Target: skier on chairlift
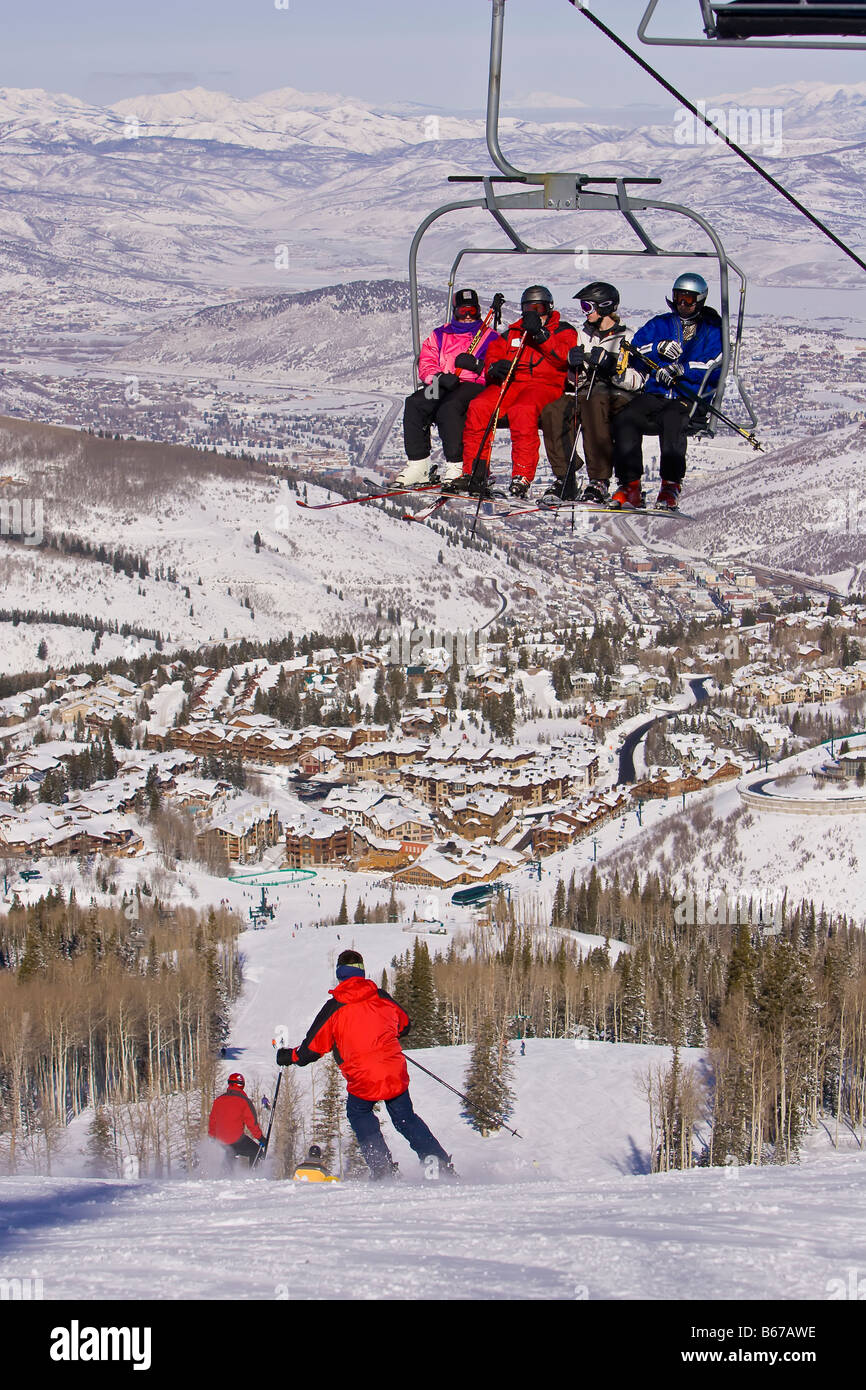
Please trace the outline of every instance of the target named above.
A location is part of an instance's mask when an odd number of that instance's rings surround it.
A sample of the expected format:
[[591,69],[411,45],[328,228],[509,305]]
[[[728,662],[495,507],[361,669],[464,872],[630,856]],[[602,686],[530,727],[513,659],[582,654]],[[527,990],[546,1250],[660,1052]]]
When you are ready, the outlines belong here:
[[567,354],[577,341],[576,329],[556,312],[551,291],[541,284],[527,287],[521,298],[521,316],[488,349],[484,364],[486,388],[470,402],[464,431],[462,469],[450,464],[443,475],[446,491],[489,493],[487,474],[495,430],[490,427],[498,407],[500,424],[507,422],[511,432],[512,466],[511,496],[525,498],[535,476],[539,457],[539,420],[544,407],[562,395],[568,369]]
[[609,502],[609,483],[613,473],[613,445],[611,425],[612,415],[626,406],[644,382],[641,373],[619,361],[622,342],[631,333],[617,313],[620,297],[617,288],[608,282],[594,281],[575,294],[586,320],[577,328],[577,344],[568,354],[569,370],[565,394],[545,407],[540,416],[547,457],[555,478],[544,499],[555,502],[577,499],[576,474],[584,462],[575,442],[576,424],[580,427],[588,481],[580,497],[581,503],[603,504]]
[[[642,440],[646,434],[660,437],[660,489],[655,507],[676,511],[686,469],[687,437],[705,427],[708,414],[699,406],[691,416],[690,407],[676,392],[679,384],[710,405],[719,379],[722,356],[722,320],[715,310],[705,305],[709,287],[701,275],[689,272],[676,278],[668,304],[671,312],[654,317],[635,333],[632,345],[655,364],[655,370],[647,375],[643,390],[613,417],[614,467],[619,485],[610,501],[615,507],[644,508]],[[643,370],[634,358],[631,365]]]
[[434,422],[440,436],[446,463],[461,467],[464,424],[470,401],[484,389],[483,369],[487,351],[498,335],[492,327],[483,330],[478,295],[473,288],[458,290],[454,297],[451,321],[436,328],[421,346],[418,371],[423,385],[405,399],[403,420],[404,446],[408,461],[393,482],[399,487],[416,487],[435,481],[431,463],[431,433]]

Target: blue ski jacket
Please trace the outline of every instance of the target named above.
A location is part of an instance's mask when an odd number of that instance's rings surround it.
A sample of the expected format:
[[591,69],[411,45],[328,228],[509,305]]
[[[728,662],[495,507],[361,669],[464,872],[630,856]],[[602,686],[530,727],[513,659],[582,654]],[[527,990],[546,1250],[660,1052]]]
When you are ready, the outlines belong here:
[[[635,347],[659,365],[667,365],[657,352],[658,343],[669,339],[682,343],[683,351],[679,361],[685,371],[680,383],[694,393],[698,394],[707,368],[718,360],[720,367],[722,351],[721,319],[714,309],[704,308],[697,321],[694,333],[689,337],[684,337],[684,329],[687,334],[693,321],[682,319],[674,312],[653,317],[635,333],[632,341]],[[652,375],[647,380],[644,389],[648,393],[676,399],[676,391],[661,386]],[[711,399],[720,375],[718,368],[710,373],[703,394],[703,399]]]

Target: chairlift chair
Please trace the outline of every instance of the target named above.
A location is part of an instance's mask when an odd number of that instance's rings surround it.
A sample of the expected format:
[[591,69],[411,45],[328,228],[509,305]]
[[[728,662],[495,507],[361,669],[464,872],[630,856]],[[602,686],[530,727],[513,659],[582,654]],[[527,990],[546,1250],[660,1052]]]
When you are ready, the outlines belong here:
[[[415,233],[409,251],[410,303],[416,387],[420,384],[417,369],[421,340],[417,257],[424,235],[440,217],[478,207],[491,215],[510,245],[462,247],[452,261],[447,290],[446,315],[449,311],[458,269],[466,258],[476,256],[575,256],[575,245],[533,246],[514,227],[511,216],[513,210],[546,211],[564,213],[613,212],[623,219],[641,245],[621,247],[606,246],[582,248],[588,255],[678,259],[681,263],[699,258],[715,261],[718,271],[723,350],[721,360],[708,368],[701,389],[714,369],[721,369],[711,405],[720,408],[728,379],[732,378],[753,429],[758,420],[739,374],[747,282],[744,271],[727,254],[718,233],[702,215],[682,205],[631,193],[630,186],[660,184],[660,178],[625,175],[600,177],[578,172],[530,172],[515,168],[502,151],[499,136],[499,117],[505,0],[493,0],[486,126],[487,149],[500,174],[450,176],[449,182],[481,184],[481,198],[448,202],[426,216]],[[637,215],[652,210],[687,218],[704,232],[712,249],[672,250],[658,244]],[[733,272],[739,283],[739,300],[732,338],[731,330],[729,272]],[[502,185],[522,187],[520,192],[502,192]],[[712,435],[711,422],[699,432]]]
[[[653,45],[796,49],[794,48],[849,50],[866,48],[866,0],[718,0],[696,0],[705,37],[699,38],[651,35],[646,31],[661,0],[650,0],[638,26],[638,36],[643,43]],[[584,8],[583,0],[571,0],[579,8]]]

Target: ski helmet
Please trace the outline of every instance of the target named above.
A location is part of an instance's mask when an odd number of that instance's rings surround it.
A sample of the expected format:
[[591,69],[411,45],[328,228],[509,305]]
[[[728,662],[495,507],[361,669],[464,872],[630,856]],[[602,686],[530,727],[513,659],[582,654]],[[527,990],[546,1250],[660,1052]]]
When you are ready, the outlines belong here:
[[245,1079],[243,1075],[239,1073],[232,1073],[228,1078],[228,1087],[234,1087],[243,1090],[245,1087]]
[[[542,285],[533,285],[524,290],[520,301],[521,314],[528,309],[535,308],[538,312],[550,314],[554,306],[553,296],[550,290]],[[541,305],[546,306],[541,309]]]
[[589,304],[603,317],[615,312],[619,305],[620,299],[618,290],[610,282],[591,282],[572,297],[580,301],[583,312],[588,314],[591,310],[585,306]]
[[479,299],[477,293],[474,289],[469,288],[456,291],[453,300],[453,313],[456,315],[459,310],[469,307],[473,308],[476,314],[480,313]]
[[319,1145],[314,1143],[309,1146],[308,1154],[308,1158],[312,1160],[321,1160],[322,1155],[322,1151]]
[[[666,302],[671,310],[678,313],[682,317],[694,317],[701,311],[705,304],[708,293],[708,286],[703,277],[696,273],[688,272],[681,275],[676,279],[672,288],[671,296]],[[678,295],[694,296],[694,306],[689,313],[683,314],[677,307],[676,301]]]

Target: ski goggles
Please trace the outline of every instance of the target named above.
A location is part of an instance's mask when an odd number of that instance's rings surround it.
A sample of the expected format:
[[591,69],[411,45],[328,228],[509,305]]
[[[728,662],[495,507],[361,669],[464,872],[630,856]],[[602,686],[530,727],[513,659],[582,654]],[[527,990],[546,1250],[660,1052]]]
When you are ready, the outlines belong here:
[[599,306],[595,302],[583,299],[578,302],[584,315],[588,315],[593,312],[598,313],[600,312]]
[[692,292],[675,290],[672,297],[675,303],[681,303],[688,307],[692,308],[696,306],[698,301],[698,295]]

